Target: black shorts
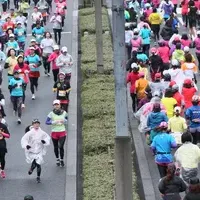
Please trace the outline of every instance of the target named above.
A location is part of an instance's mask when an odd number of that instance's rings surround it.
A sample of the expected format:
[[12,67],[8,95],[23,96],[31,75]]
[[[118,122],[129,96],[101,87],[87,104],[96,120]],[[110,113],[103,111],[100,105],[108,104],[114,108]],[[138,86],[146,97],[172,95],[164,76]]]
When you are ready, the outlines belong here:
[[196,27],[196,20],[190,19],[189,20],[189,27],[191,28]]

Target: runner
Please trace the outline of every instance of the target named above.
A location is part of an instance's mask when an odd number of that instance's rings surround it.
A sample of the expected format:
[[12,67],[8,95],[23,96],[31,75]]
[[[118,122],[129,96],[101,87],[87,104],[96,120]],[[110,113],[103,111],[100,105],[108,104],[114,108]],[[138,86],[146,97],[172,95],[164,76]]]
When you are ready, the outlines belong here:
[[15,36],[16,36],[19,48],[19,49],[24,50],[26,38],[26,32],[25,28],[22,27],[22,24],[20,20],[18,23],[17,21],[17,26],[15,30],[14,31]]
[[41,22],[43,18],[42,19],[42,14],[39,12],[37,7],[35,7],[33,12],[32,15],[31,14],[33,24],[32,25],[32,30],[35,26],[36,28],[36,24],[38,20],[41,24]]
[[61,53],[56,60],[56,64],[59,68],[60,66],[60,72],[61,72],[65,73],[66,77],[66,80],[70,81],[71,77],[72,67],[73,63],[73,59],[71,55],[67,53],[69,52],[68,51],[67,47],[64,46],[63,48],[62,46]]
[[4,68],[7,69],[8,69],[8,83],[10,80],[13,76],[13,72],[15,65],[16,67],[17,62],[16,51],[14,49],[10,49],[8,52],[8,57],[5,62]]
[[4,172],[5,166],[5,156],[7,152],[7,144],[5,138],[10,138],[10,134],[8,129],[6,125],[0,122],[0,160],[1,168],[0,166],[1,170],[1,177],[4,178],[6,177],[5,170]]
[[1,89],[3,78],[2,74],[3,76],[3,64],[6,60],[6,56],[3,51],[2,52],[0,48],[0,87]]
[[23,99],[23,95],[24,81],[19,77],[19,73],[18,71],[14,71],[14,76],[9,82],[9,88],[11,92],[11,99],[13,106],[13,114],[14,116],[18,115],[18,118],[17,123],[20,124],[21,124],[22,108]]
[[21,145],[24,150],[25,148],[25,154],[27,163],[31,164],[31,168],[29,169],[28,174],[31,175],[36,167],[37,167],[37,182],[40,183],[41,169],[41,165],[44,162],[43,157],[46,153],[46,146],[50,145],[50,139],[49,135],[40,128],[40,122],[38,119],[34,119],[32,122],[32,128],[22,137],[21,141]]
[[48,62],[48,59],[50,55],[53,51],[54,42],[53,40],[50,32],[46,32],[44,35],[44,39],[41,40],[41,42],[40,46],[42,50],[42,55],[43,65],[45,70],[45,74],[48,76],[50,76],[50,62]]
[[32,32],[32,36],[35,38],[37,43],[40,44],[42,39],[43,39],[43,38],[45,31],[44,27],[41,26],[41,23],[38,19],[36,22],[36,27],[33,28]]
[[64,146],[66,138],[67,131],[66,130],[65,124],[67,123],[67,116],[68,118],[67,112],[61,109],[61,105],[59,100],[54,100],[53,103],[53,111],[50,112],[47,117],[46,124],[52,126],[52,131],[51,135],[54,147],[54,151],[56,158],[56,165],[59,166],[64,167]]
[[55,14],[51,17],[50,21],[53,25],[53,29],[55,42],[59,45],[60,45],[61,38],[62,26],[62,18],[60,14],[56,12],[53,13]]
[[53,48],[54,52],[52,53],[51,54],[48,58],[48,62],[51,62],[52,64],[52,71],[54,78],[54,82],[56,82],[58,77],[59,69],[59,68],[56,64],[56,60],[57,58],[60,54],[60,50],[58,45],[55,45]]
[[35,49],[34,47],[30,47],[29,49],[30,51],[30,55],[27,56],[24,61],[29,65],[30,71],[29,76],[30,84],[30,88],[32,95],[32,100],[35,100],[35,88],[37,91],[38,87],[38,80],[40,76],[40,69],[39,69],[41,65],[41,62],[39,57],[36,53],[35,55]]
[[57,99],[60,100],[61,108],[67,112],[68,112],[69,98],[69,93],[71,89],[69,81],[65,81],[65,74],[61,72],[61,73],[58,74],[58,81],[54,84],[53,91],[56,92],[57,92]]
[[25,93],[27,85],[29,81],[29,79],[28,75],[30,71],[30,69],[28,65],[24,62],[24,58],[21,54],[20,57],[19,55],[17,59],[18,63],[15,67],[14,70],[14,71],[18,71],[19,73],[20,78],[22,78],[24,82],[23,87],[23,99],[22,108],[25,108]]

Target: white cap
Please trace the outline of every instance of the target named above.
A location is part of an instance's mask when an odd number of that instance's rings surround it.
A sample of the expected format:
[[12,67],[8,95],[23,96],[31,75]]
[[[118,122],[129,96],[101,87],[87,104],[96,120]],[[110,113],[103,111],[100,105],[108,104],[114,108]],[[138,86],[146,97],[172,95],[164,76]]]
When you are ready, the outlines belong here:
[[151,7],[151,4],[150,3],[146,3],[145,6],[146,7]]
[[133,68],[137,69],[140,67],[136,64],[138,63],[132,63],[131,66],[132,69],[135,69]]
[[65,46],[63,47],[62,47],[61,51],[64,52],[68,52],[68,48]]
[[160,92],[158,91],[154,91],[156,92],[153,92],[152,96],[155,97],[156,96],[160,96]]
[[198,32],[197,30],[197,35],[200,35],[200,29]]
[[181,110],[181,107],[177,106],[174,108],[174,112],[179,112],[180,114]]
[[58,104],[60,105],[60,100],[54,100],[53,103],[53,105]]
[[34,38],[32,38],[30,42],[36,42],[36,39]]
[[179,66],[179,64],[178,60],[174,59],[173,58],[171,62],[172,66]]
[[31,50],[35,50],[35,48],[31,46],[31,47],[28,48]]
[[133,31],[135,33],[139,33],[139,31],[136,27]]
[[191,49],[187,46],[184,47],[184,52],[189,52],[190,50]]
[[10,34],[9,37],[10,38],[11,37],[15,37],[14,34]]
[[59,50],[59,46],[58,45],[54,45],[53,48],[55,50]]

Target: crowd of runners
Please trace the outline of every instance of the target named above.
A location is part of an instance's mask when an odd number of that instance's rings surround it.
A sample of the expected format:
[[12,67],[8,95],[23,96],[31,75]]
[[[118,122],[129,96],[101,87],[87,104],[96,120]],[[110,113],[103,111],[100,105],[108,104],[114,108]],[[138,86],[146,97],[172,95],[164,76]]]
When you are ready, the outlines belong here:
[[133,0],[131,1],[124,1],[125,10],[124,14],[126,22],[125,27],[125,40],[127,56],[127,82],[130,86],[130,95],[132,99],[132,108],[134,115],[139,123],[138,127],[141,134],[145,134],[146,143],[150,148],[152,152],[152,159],[155,158],[155,164],[158,168],[160,178],[158,186],[161,195],[164,200],[182,200],[180,193],[186,191],[184,200],[200,200],[200,182],[198,176],[198,165],[200,161],[200,99],[198,85],[200,70],[200,0],[161,0]]
[[[10,0],[1,1],[3,11],[0,15],[0,104],[0,167],[1,169],[0,174],[2,178],[6,178],[5,169],[5,156],[7,152],[6,140],[10,137],[9,128],[5,118],[6,114],[4,109],[5,103],[11,101],[13,108],[13,115],[16,116],[16,125],[21,123],[23,119],[23,113],[27,111],[24,107],[32,105],[26,105],[26,98],[30,98],[37,101],[37,90],[41,89],[38,81],[43,70],[45,75],[49,77],[52,70],[53,78],[52,86],[57,98],[53,101],[53,107],[46,118],[46,125],[51,125],[51,137],[40,128],[40,119],[30,119],[31,122],[27,127],[24,135],[21,140],[21,146],[25,151],[26,161],[31,165],[28,173],[30,176],[37,167],[37,182],[40,182],[41,168],[43,162],[43,157],[46,153],[46,146],[50,145],[50,139],[52,139],[56,159],[54,163],[58,166],[64,167],[64,146],[67,132],[66,126],[68,115],[69,93],[71,89],[70,85],[71,71],[73,64],[72,56],[68,52],[68,48],[65,46],[60,47],[61,41],[61,36],[64,26],[67,7],[66,0],[56,0],[53,2],[50,0],[34,0],[33,2],[24,0],[20,1],[14,0],[14,8],[10,8]],[[30,21],[32,32],[29,36],[27,31]],[[52,33],[45,30],[48,23],[52,29]],[[9,90],[10,97],[3,94],[4,90]],[[31,96],[26,95],[26,90],[30,87]],[[3,75],[3,69],[7,74],[7,79]],[[5,83],[6,88],[2,87],[2,83]]]

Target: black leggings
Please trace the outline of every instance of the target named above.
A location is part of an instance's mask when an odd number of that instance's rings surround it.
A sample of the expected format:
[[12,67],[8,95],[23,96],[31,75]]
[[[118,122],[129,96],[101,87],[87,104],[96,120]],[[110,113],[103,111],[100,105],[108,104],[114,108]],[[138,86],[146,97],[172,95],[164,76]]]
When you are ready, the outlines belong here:
[[38,85],[38,77],[29,77],[30,83],[30,89],[32,94],[34,94],[35,90],[34,92],[34,87],[35,87],[37,91]]
[[61,107],[64,111],[68,112],[68,103],[62,104],[64,103],[61,103]]
[[64,146],[66,138],[66,136],[62,137],[60,139],[56,139],[52,138],[52,140],[54,147],[54,152],[57,159],[59,158],[59,150],[60,152],[60,158],[63,159],[64,157]]
[[54,38],[57,44],[60,45],[61,39],[61,35],[62,29],[53,29],[54,34]]
[[151,28],[153,32],[155,41],[156,40],[159,40],[160,36],[159,34],[160,30],[160,25],[158,24],[153,24],[152,23]]
[[41,165],[37,164],[35,159],[34,159],[31,166],[31,171],[35,171],[34,170],[37,166],[37,176],[40,177],[41,173]]
[[7,10],[8,2],[6,1],[2,4],[2,8],[3,12],[6,12]]
[[19,1],[18,0],[14,0],[14,5],[16,10],[17,9],[18,11],[19,5]]
[[24,105],[25,101],[25,96],[26,98],[25,93],[27,85],[24,85],[23,90],[23,98],[22,102]]
[[0,152],[0,159],[1,169],[4,170],[5,166],[5,154],[7,153],[3,152]]
[[149,54],[150,44],[144,44],[143,47],[143,54],[144,52],[147,56],[148,58],[149,56]]
[[45,56],[42,57],[43,62],[44,70],[45,68],[45,73],[50,73],[50,62],[48,62],[48,55],[47,57]]
[[130,95],[132,99],[132,107],[134,113],[136,110],[136,94],[132,93]]
[[52,71],[54,78],[54,82],[56,82],[58,78],[59,70],[60,69],[53,69]]
[[186,28],[188,25],[188,15],[186,14],[187,15],[182,15],[183,23],[184,21]]
[[167,172],[167,166],[163,166],[158,164],[157,165],[161,179],[162,178],[165,176],[166,176]]
[[18,117],[21,118],[22,113],[22,109],[21,105],[22,107],[23,97],[13,96],[11,96],[11,100],[13,105],[13,110],[18,113]]

